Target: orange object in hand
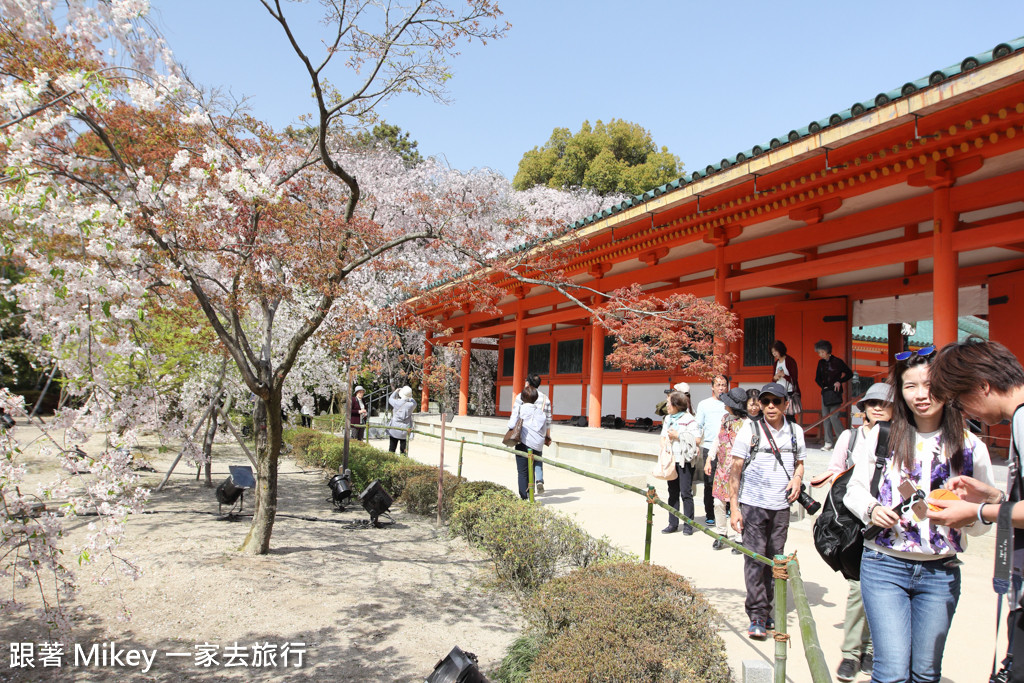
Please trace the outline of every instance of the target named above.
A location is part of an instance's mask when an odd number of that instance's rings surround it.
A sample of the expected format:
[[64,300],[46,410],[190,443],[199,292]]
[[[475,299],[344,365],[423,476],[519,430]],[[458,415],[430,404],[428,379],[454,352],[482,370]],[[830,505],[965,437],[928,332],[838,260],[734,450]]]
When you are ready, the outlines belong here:
[[[960,497],[948,489],[935,489],[928,494],[928,498],[939,500],[960,500]],[[942,509],[930,503],[929,502],[928,508],[934,511]]]

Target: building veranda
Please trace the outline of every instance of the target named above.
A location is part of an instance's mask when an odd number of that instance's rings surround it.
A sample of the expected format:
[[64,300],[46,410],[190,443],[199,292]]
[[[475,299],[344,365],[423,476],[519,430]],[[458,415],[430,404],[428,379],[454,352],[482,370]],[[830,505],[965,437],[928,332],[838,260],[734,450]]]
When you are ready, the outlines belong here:
[[[957,319],[969,315],[988,323],[989,335],[1024,356],[1024,318],[1015,314],[1024,274],[1024,54],[1021,39],[997,47],[737,154],[572,225],[578,251],[568,262],[565,274],[602,293],[637,282],[648,295],[690,293],[719,302],[737,315],[744,336],[728,349],[736,356],[728,372],[736,384],[758,386],[772,376],[771,342],[782,339],[800,368],[805,425],[818,420],[821,400],[814,382],[815,340],[830,339],[837,354],[866,376],[883,374],[894,347],[904,344],[902,323],[931,325],[935,345],[963,337]],[[682,380],[690,382],[695,401],[709,394],[706,378],[688,377],[670,369],[622,373],[604,362],[614,340],[562,295],[545,287],[531,287],[511,278],[478,273],[469,277],[492,277],[505,293],[498,316],[474,308],[472,298],[450,282],[443,302],[419,310],[453,331],[447,336],[428,337],[426,346],[457,341],[465,349],[490,348],[498,352],[497,414],[506,414],[528,371],[542,373],[558,420],[585,415],[590,427],[599,427],[602,416],[612,415],[627,421],[651,416],[667,385]],[[888,338],[853,344],[860,328],[887,325]],[[468,413],[468,353],[461,366],[460,416]]]

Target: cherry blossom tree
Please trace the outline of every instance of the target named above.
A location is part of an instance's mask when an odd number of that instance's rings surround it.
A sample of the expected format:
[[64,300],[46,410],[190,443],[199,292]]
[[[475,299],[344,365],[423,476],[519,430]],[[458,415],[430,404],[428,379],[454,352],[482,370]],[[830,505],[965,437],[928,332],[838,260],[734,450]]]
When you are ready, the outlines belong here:
[[[641,292],[598,293],[576,284],[563,270],[573,251],[561,225],[602,208],[594,196],[539,188],[518,194],[502,176],[485,170],[461,173],[430,159],[410,166],[399,155],[351,143],[344,133],[350,122],[367,124],[382,101],[401,94],[426,94],[443,100],[448,64],[460,42],[498,38],[506,31],[497,6],[487,0],[469,0],[453,10],[439,0],[323,2],[331,35],[319,60],[299,44],[281,2],[262,1],[309,75],[314,98],[315,141],[278,133],[245,113],[219,108],[178,74],[167,47],[145,23],[146,2],[139,0],[65,0],[62,10],[30,0],[0,0],[0,140],[6,192],[0,198],[3,246],[32,276],[16,287],[28,329],[52,354],[79,400],[55,422],[73,435],[99,424],[113,431],[119,443],[130,444],[138,429],[159,428],[198,458],[195,432],[226,391],[254,404],[257,485],[254,519],[241,548],[248,553],[268,552],[277,506],[277,471],[282,445],[284,398],[329,395],[345,382],[351,369],[378,361],[388,335],[437,323],[417,320],[408,299],[430,284],[478,267],[558,291],[603,320],[662,320],[682,310],[678,301],[644,308]],[[182,323],[202,350],[186,380],[166,378],[167,357],[148,325],[162,311],[180,311]],[[502,293],[483,279],[481,306],[493,305]],[[127,487],[114,487],[129,499],[119,510],[136,506]],[[170,412],[165,398],[178,386]]]

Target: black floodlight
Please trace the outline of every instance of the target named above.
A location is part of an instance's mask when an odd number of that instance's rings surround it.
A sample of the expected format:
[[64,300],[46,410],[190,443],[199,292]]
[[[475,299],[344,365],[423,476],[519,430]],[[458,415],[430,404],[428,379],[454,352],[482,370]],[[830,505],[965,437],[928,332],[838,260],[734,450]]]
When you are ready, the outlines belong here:
[[233,510],[234,504],[238,501],[238,512],[240,513],[244,504],[244,490],[255,488],[255,479],[251,466],[229,466],[230,475],[216,488],[216,497],[218,501],[218,513],[222,515],[222,505],[227,504],[233,506],[229,510],[229,518],[234,516]]
[[478,659],[475,654],[462,651],[459,647],[455,646],[445,659],[439,661],[425,683],[487,683],[488,679],[481,673],[478,667]]
[[331,500],[338,511],[345,511],[345,506],[351,503],[352,492],[351,479],[351,470],[345,469],[343,474],[336,474],[329,480],[328,485],[331,492]]
[[373,480],[360,495],[359,499],[364,509],[369,513],[373,526],[379,528],[383,526],[378,522],[378,518],[382,515],[390,517],[387,513],[393,501],[392,497],[388,494],[378,480]]

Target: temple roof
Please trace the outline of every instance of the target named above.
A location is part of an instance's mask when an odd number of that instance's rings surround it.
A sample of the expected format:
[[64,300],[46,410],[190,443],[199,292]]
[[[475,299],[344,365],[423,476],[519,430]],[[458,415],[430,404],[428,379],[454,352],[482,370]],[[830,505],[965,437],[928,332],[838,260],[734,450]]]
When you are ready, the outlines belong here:
[[[957,319],[958,327],[958,340],[962,340],[972,334],[989,339],[989,324],[987,320],[974,316],[962,316]],[[878,342],[886,343],[888,338],[887,324],[877,324],[875,325],[855,326],[852,330],[852,338],[856,341]],[[934,338],[932,320],[914,322],[916,332],[908,340],[909,344],[915,347],[927,346],[932,343]]]
[[[786,134],[772,139],[766,144],[755,145],[745,151],[722,159],[717,163],[709,164],[702,169],[636,196],[571,224],[570,228],[579,228],[620,212],[634,206],[692,183],[735,165],[781,147],[863,115],[872,110],[913,94],[922,89],[937,85],[995,60],[1006,57],[1024,48],[1024,35],[1006,43],[1001,43],[990,50],[965,58],[959,63],[936,70],[927,76],[908,82],[897,88],[879,93],[870,99],[855,103],[849,108],[790,131]],[[534,245],[523,245],[520,249],[527,249]]]

